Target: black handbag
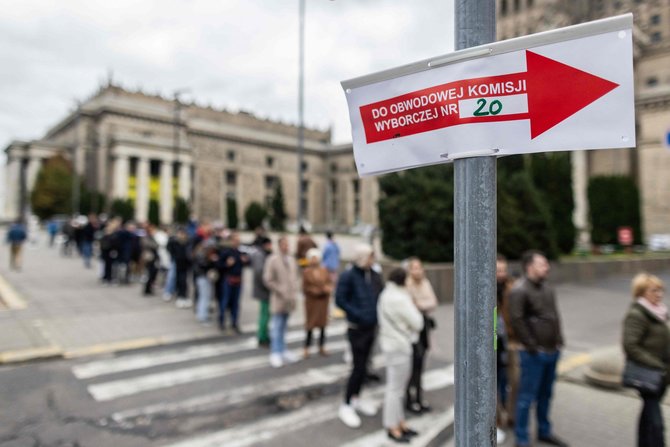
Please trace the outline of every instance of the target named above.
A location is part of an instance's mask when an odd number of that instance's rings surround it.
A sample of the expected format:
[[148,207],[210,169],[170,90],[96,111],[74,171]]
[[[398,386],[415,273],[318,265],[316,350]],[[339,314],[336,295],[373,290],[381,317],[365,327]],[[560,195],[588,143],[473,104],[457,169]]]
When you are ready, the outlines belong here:
[[664,385],[664,380],[665,372],[662,370],[646,367],[630,359],[626,359],[622,380],[623,387],[633,388],[646,393],[658,394]]

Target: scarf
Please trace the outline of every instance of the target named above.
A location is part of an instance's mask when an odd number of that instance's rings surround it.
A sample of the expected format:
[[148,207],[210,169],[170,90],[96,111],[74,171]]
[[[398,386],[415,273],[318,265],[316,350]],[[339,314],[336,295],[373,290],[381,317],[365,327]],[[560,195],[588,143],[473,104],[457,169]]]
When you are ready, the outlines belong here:
[[668,310],[667,306],[663,303],[655,304],[651,303],[650,301],[643,297],[637,297],[636,302],[642,306],[655,316],[659,321],[666,322],[668,319]]

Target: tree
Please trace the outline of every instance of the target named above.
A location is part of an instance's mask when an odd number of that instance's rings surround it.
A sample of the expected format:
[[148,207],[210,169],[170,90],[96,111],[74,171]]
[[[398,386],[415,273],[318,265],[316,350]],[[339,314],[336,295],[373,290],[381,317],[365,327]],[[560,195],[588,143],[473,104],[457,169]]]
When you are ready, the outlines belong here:
[[177,197],[175,200],[175,204],[173,212],[173,220],[175,223],[184,224],[188,222],[190,214],[190,210],[188,204],[185,199],[181,197]]
[[642,237],[639,194],[638,188],[632,178],[624,176],[597,176],[590,178],[588,186],[589,216],[591,224],[591,239],[594,244],[617,244],[617,229],[622,226],[628,226],[633,227],[634,243],[638,244],[642,243]]
[[134,202],[130,199],[120,199],[116,198],[118,199],[113,200],[110,207],[110,212],[112,216],[116,216],[120,217],[124,221],[133,220],[135,215]]
[[45,219],[56,214],[69,214],[72,210],[72,200],[71,196],[72,188],[72,169],[69,162],[59,155],[46,159],[43,166],[38,172],[35,184],[30,197],[32,211],[41,219]]
[[267,210],[259,203],[253,200],[248,206],[244,213],[246,224],[248,229],[254,229],[258,227],[262,226],[263,222],[267,216]]
[[86,215],[90,213],[98,213],[102,212],[105,208],[106,202],[106,196],[102,193],[98,191],[88,189],[82,181],[81,191],[80,210],[81,214]]
[[498,159],[497,197],[498,219],[497,227],[498,251],[507,257],[513,259],[518,259],[525,250],[536,249],[543,251],[551,259],[558,258],[558,248],[550,211],[541,193],[535,186],[528,171],[525,166],[523,156],[511,156]]
[[559,252],[566,254],[571,253],[575,245],[576,231],[573,220],[574,201],[572,187],[572,174],[571,157],[569,152],[557,152],[555,153],[546,153],[534,154],[529,157],[530,168],[534,185],[542,195],[542,201],[547,204],[556,234]]
[[238,221],[237,202],[235,198],[229,197],[226,199],[227,219],[228,228],[237,229],[239,223]]
[[278,231],[284,231],[287,217],[285,209],[284,199],[282,186],[280,180],[278,180],[275,186],[274,193],[271,200],[270,213],[270,225],[273,230]]
[[154,199],[150,199],[149,203],[148,214],[148,220],[151,224],[156,225],[160,225],[160,215],[159,204],[158,200]]
[[449,262],[453,260],[453,165],[442,165],[406,171],[380,177],[379,183],[382,194],[378,204],[382,234],[382,243],[384,252],[393,258],[400,259],[415,255],[428,262]]

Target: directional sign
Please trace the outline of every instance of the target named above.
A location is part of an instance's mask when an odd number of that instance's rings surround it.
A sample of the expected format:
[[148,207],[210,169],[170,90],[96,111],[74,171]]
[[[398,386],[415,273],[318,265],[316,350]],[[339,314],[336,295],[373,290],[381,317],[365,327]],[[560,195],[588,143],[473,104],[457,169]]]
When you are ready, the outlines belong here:
[[352,125],[355,158],[360,175],[369,175],[449,161],[461,157],[481,155],[498,155],[565,150],[630,147],[635,145],[634,103],[632,59],[632,15],[619,17],[470,49],[342,83],[346,93]]

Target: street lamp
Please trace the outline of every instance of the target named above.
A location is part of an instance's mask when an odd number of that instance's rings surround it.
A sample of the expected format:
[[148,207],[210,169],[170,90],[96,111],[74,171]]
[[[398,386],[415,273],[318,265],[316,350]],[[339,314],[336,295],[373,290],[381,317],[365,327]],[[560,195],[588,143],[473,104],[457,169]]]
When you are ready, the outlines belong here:
[[71,193],[72,215],[76,217],[79,213],[80,205],[80,185],[78,171],[78,158],[79,148],[81,144],[80,130],[79,128],[81,120],[80,121],[81,113],[81,104],[78,100],[77,105],[74,128],[75,128],[75,140],[72,152],[72,189]]
[[299,117],[298,130],[298,165],[297,208],[297,226],[298,230],[302,224],[303,218],[303,169],[304,147],[304,55],[305,51],[304,46],[305,6],[305,0],[299,0],[299,75],[298,98],[298,113]]

